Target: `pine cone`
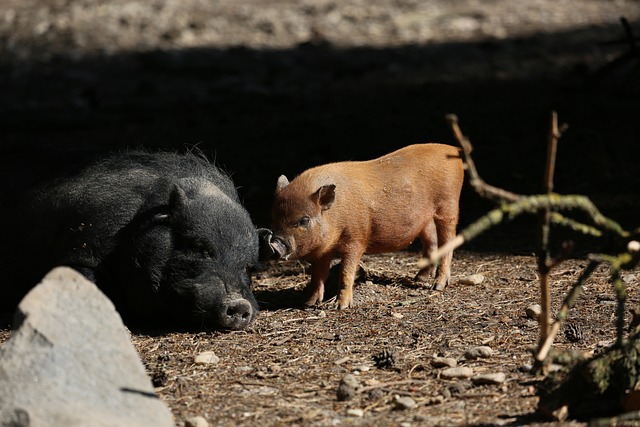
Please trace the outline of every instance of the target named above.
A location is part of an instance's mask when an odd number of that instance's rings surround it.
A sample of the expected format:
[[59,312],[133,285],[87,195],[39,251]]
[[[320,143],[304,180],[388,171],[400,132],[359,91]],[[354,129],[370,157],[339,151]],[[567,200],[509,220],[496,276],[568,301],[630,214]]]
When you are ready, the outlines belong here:
[[567,323],[564,329],[564,335],[567,340],[571,342],[577,342],[582,341],[583,337],[583,333],[582,329],[579,325],[572,323]]
[[166,385],[168,381],[168,376],[167,372],[163,369],[159,367],[152,373],[151,378],[151,380],[154,387],[161,387]]
[[376,355],[373,355],[373,359],[376,367],[382,369],[389,369],[394,367],[395,363],[395,357],[393,352],[385,348],[382,352]]

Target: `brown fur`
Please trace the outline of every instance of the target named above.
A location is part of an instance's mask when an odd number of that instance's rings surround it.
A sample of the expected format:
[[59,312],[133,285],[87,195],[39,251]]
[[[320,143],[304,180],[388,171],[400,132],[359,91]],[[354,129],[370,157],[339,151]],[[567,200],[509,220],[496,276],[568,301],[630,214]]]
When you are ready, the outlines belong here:
[[[455,236],[459,210],[459,200],[464,174],[462,162],[457,148],[440,144],[418,144],[408,146],[376,159],[356,162],[352,161],[332,163],[308,169],[290,182],[283,176],[279,177],[272,213],[274,237],[284,242],[287,248],[287,258],[303,258],[311,263],[311,280],[307,288],[309,306],[323,301],[325,285],[332,259],[340,258],[342,262],[339,278],[338,308],[343,309],[352,306],[352,288],[361,257],[365,253],[377,253],[397,251],[405,248],[417,238],[422,241],[424,257]],[[444,257],[437,270],[435,289],[442,290],[449,282],[452,253]],[[416,274],[416,280],[426,281],[434,271],[425,267]]]

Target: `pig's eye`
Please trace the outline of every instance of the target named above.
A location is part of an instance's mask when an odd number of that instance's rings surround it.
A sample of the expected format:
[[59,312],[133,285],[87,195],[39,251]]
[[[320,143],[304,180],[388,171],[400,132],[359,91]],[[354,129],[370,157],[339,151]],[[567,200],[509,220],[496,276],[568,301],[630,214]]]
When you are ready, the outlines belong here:
[[308,215],[307,217],[306,215],[302,217],[301,217],[296,224],[297,227],[308,227],[310,223],[310,219]]
[[194,250],[200,254],[203,259],[210,259],[212,258],[214,253],[210,247],[210,246],[202,242],[196,242],[193,248]]

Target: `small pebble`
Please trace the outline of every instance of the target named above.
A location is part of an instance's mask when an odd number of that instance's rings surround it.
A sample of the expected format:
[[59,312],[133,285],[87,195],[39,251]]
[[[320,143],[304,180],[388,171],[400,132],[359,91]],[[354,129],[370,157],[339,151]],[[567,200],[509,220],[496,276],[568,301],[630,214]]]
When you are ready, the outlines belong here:
[[532,371],[533,367],[533,365],[529,363],[526,363],[519,367],[519,371],[527,373]]
[[341,383],[349,386],[354,388],[358,387],[359,384],[357,379],[353,376],[349,374],[345,374],[341,380]]
[[199,416],[195,416],[195,417],[190,418],[185,421],[185,427],[208,427],[209,425],[208,421],[203,417]]
[[355,390],[354,388],[347,385],[341,383],[338,388],[337,391],[337,399],[340,401],[347,401],[352,399],[355,395]]
[[445,397],[442,395],[437,395],[427,400],[427,403],[430,404],[439,404],[444,402],[445,401]]
[[356,388],[358,387],[358,380],[354,376],[350,374],[346,374],[341,380],[337,390],[337,399],[340,401],[345,401],[349,400],[353,398],[356,392]]
[[468,378],[473,376],[473,370],[468,367],[454,367],[443,370],[440,374],[440,377],[444,379],[464,378]]
[[474,274],[467,276],[459,280],[459,283],[465,285],[477,285],[481,284],[484,280],[484,276],[481,274]]
[[541,312],[541,306],[538,304],[533,304],[526,308],[525,312],[527,316],[531,319],[537,320],[540,318]]
[[456,359],[452,358],[442,357],[434,357],[431,361],[431,365],[436,368],[450,367],[454,367],[458,364],[457,363]]
[[372,389],[374,390],[370,390],[367,394],[368,399],[374,401],[382,399],[386,396],[385,392],[380,389]]
[[465,358],[472,360],[480,358],[488,358],[492,356],[493,352],[491,348],[487,346],[478,346],[465,351]]
[[397,395],[395,397],[395,401],[396,409],[406,410],[407,409],[413,409],[417,407],[417,402],[416,404],[415,400],[410,397],[406,396],[401,397]]
[[219,358],[214,352],[210,351],[206,351],[197,355],[194,360],[195,364],[200,364],[198,365],[207,364],[216,364],[218,363],[220,359]]
[[356,417],[360,417],[360,418],[364,416],[364,412],[362,409],[358,408],[347,409],[346,414],[349,416]]
[[367,393],[367,397],[371,400],[379,400],[386,396],[384,392],[378,388],[373,388],[375,389],[371,390]]
[[471,379],[472,382],[477,385],[488,384],[502,384],[506,379],[506,375],[501,372],[496,373],[490,373],[480,374],[473,377]]
[[465,382],[459,381],[461,382],[456,382],[450,385],[447,389],[450,393],[450,395],[459,395],[465,392],[468,388]]

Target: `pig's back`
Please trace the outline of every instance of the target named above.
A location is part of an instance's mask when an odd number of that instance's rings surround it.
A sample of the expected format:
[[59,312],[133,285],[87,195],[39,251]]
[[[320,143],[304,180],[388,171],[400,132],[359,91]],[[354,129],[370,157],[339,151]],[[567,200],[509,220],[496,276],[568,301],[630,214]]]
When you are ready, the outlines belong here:
[[393,206],[411,203],[433,203],[439,200],[451,198],[451,194],[459,194],[464,175],[464,171],[459,151],[456,147],[434,143],[426,143],[407,146],[378,158],[364,161],[347,161],[330,163],[309,169],[301,174],[296,180],[298,184],[307,188],[310,194],[322,186],[331,184],[336,185],[336,193],[338,198],[346,194],[348,198],[348,204],[354,208],[361,204],[369,206],[373,202],[377,205]]

